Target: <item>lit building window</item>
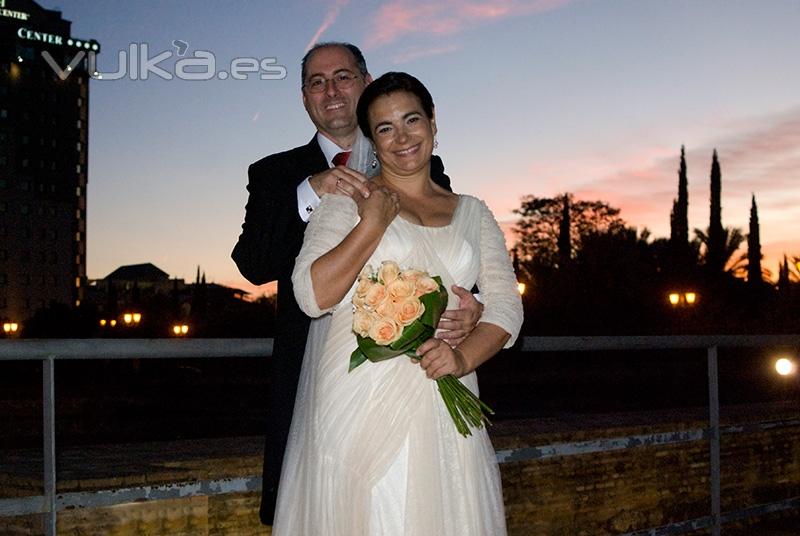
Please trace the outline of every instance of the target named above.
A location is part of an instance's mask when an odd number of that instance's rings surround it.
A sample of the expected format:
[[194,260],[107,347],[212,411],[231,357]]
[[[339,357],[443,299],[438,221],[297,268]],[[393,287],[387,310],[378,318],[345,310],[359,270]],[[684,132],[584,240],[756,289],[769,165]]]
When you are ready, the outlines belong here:
[[76,232],[75,238],[76,242],[80,242],[81,240],[81,234],[80,232]]
[[76,277],[75,280],[75,287],[78,288],[81,286],[81,282],[80,277]]

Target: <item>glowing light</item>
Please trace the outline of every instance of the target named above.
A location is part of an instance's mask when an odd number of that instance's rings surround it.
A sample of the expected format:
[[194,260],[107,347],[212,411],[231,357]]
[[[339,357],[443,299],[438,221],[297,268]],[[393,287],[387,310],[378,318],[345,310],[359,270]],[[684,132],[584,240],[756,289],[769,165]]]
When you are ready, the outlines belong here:
[[685,302],[690,305],[693,305],[696,301],[697,296],[696,293],[692,292],[688,292],[684,294]]
[[680,301],[680,294],[676,293],[670,293],[669,296],[669,302],[674,306],[678,305]]
[[141,320],[141,314],[139,313],[133,313],[133,322],[135,323],[139,323]]
[[11,333],[15,333],[18,331],[19,327],[18,323],[14,322],[7,322],[3,324],[3,331],[8,334]]
[[524,295],[526,290],[526,284],[521,282],[518,282],[518,290],[520,295]]
[[130,324],[133,320],[133,316],[131,313],[127,313],[123,315],[123,320],[126,324]]
[[111,319],[109,323],[111,327],[112,327],[116,326],[117,322],[115,319]]
[[187,335],[189,330],[189,326],[185,324],[177,324],[172,326],[172,330],[174,335],[177,336],[185,336]]
[[795,373],[797,368],[795,364],[791,359],[785,358],[779,358],[775,363],[775,368],[778,374],[782,376],[787,376]]
[[100,319],[99,324],[101,326],[106,326],[107,324],[107,320],[105,319]]

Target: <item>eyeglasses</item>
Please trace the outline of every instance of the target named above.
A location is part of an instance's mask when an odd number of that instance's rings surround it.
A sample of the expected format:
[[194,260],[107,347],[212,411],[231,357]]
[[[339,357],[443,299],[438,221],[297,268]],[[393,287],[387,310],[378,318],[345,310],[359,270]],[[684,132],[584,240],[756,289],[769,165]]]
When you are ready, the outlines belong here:
[[310,93],[319,93],[326,90],[328,81],[332,81],[336,89],[346,89],[352,86],[357,78],[360,76],[349,72],[341,72],[336,74],[330,79],[320,76],[315,77],[306,82],[303,87]]

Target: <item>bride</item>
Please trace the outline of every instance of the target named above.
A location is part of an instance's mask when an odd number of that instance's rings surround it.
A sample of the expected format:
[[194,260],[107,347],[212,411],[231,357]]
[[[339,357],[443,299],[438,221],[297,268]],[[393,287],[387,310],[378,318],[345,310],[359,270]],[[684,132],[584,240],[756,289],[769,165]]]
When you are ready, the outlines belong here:
[[[451,373],[477,394],[476,368],[500,350],[513,344],[522,323],[522,306],[502,233],[487,206],[479,199],[446,191],[430,180],[429,167],[436,131],[433,101],[427,89],[414,77],[404,73],[387,73],[367,86],[357,106],[358,123],[365,136],[373,141],[381,167],[368,198],[356,202],[348,196],[326,195],[311,218],[293,274],[295,296],[302,310],[315,319],[309,334],[289,441],[280,484],[273,536],[401,536],[490,536],[506,534],[501,481],[493,447],[483,427],[465,438],[458,433],[437,390],[435,379]],[[402,356],[377,363],[368,362],[348,373],[349,355],[356,348],[351,300],[357,276],[365,265],[379,266],[385,259],[441,276],[444,286],[479,287],[485,307],[481,320],[469,336],[454,348],[434,337],[421,345],[417,360]],[[448,309],[457,306],[457,298],[451,295]]]

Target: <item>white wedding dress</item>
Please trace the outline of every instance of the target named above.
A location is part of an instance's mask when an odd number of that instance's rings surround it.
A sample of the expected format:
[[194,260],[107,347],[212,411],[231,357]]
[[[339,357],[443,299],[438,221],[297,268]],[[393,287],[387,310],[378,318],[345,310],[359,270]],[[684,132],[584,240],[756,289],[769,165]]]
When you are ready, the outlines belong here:
[[[341,303],[329,310],[318,309],[309,272],[312,262],[341,242],[358,220],[356,205],[348,196],[326,195],[310,220],[293,275],[295,294],[300,307],[314,319],[309,335],[286,454],[282,471],[273,536],[493,536],[506,534],[501,481],[493,447],[484,428],[464,439],[457,431],[439,395],[436,382],[428,379],[421,367],[403,356],[378,363],[367,362],[348,374],[349,356],[357,346],[352,327],[352,287]],[[384,260],[396,260],[402,268],[419,268],[441,277],[448,290],[453,282],[470,290],[477,282],[485,308],[481,320],[497,325],[512,335],[507,345],[513,344],[522,323],[522,309],[515,278],[502,233],[486,204],[473,197],[461,195],[451,223],[444,227],[421,227],[396,216],[369,262],[375,268]],[[474,392],[479,392],[475,372],[460,379]],[[448,308],[458,308],[457,299],[451,294]]]

